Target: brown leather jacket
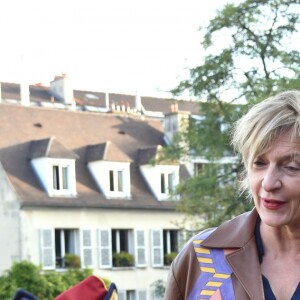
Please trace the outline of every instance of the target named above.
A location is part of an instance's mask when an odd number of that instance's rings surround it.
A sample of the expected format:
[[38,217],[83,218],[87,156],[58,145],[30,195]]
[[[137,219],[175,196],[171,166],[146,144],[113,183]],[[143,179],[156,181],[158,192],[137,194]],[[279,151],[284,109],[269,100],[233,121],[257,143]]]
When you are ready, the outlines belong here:
[[[236,300],[263,300],[264,296],[260,266],[254,232],[255,232],[255,226],[258,214],[254,208],[251,212],[245,213],[221,225],[205,239],[201,243],[201,247],[212,249],[213,248],[224,249],[224,253],[228,264],[232,270],[231,279]],[[191,296],[191,292],[201,272],[194,248],[192,240],[186,245],[173,262],[169,273],[164,300],[195,300],[201,299],[200,295],[196,298]],[[211,299],[234,300],[223,295],[223,299],[220,294],[216,293]]]

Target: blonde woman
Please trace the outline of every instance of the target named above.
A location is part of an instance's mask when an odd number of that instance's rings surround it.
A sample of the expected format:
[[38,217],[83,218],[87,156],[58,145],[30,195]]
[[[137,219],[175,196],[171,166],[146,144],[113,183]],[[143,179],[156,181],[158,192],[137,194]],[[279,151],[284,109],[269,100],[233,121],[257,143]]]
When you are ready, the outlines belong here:
[[300,91],[287,91],[267,99],[254,106],[236,124],[232,139],[234,147],[241,155],[245,168],[243,187],[253,200],[254,206],[252,211],[241,215],[221,225],[217,228],[204,231],[195,236],[185,247],[173,262],[169,274],[165,296],[166,300],[222,299],[255,300],[281,300],[300,299],[300,145]]

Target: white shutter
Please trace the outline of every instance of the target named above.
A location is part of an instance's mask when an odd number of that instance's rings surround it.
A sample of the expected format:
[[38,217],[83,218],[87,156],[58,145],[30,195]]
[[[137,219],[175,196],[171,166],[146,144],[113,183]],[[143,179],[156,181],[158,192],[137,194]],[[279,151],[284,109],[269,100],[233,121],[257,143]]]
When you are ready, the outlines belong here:
[[155,267],[163,267],[163,235],[162,230],[152,230],[151,233],[151,239],[152,259],[152,266]]
[[126,291],[124,290],[118,290],[118,300],[127,300],[126,297]]
[[99,230],[98,231],[98,256],[99,268],[112,268],[112,249],[111,234],[111,230],[107,229],[101,229]]
[[137,267],[146,267],[146,254],[145,235],[145,231],[143,230],[136,230],[135,233],[135,262]]
[[145,290],[137,290],[136,296],[137,294],[137,300],[147,300],[147,291]]
[[81,231],[81,263],[82,267],[93,267],[92,250],[92,237],[91,230],[83,229]]
[[40,243],[41,263],[42,265],[44,270],[51,270],[55,269],[55,254],[54,233],[54,229],[40,229]]

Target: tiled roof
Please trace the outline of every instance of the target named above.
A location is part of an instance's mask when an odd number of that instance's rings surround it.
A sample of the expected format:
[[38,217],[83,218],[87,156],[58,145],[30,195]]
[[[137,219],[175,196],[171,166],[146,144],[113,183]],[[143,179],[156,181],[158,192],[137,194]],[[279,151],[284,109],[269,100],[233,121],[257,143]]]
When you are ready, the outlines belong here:
[[[159,202],[155,199],[141,176],[137,161],[139,148],[149,148],[164,144],[162,124],[160,120],[125,117],[109,114],[103,114],[50,109],[39,107],[27,107],[19,105],[12,105],[1,103],[0,108],[0,161],[4,168],[12,185],[18,196],[23,207],[30,206],[45,207],[85,207],[89,208],[98,207],[118,208],[123,207],[139,209],[173,209],[175,204],[170,201]],[[130,165],[132,200],[106,199],[98,188],[87,168],[86,162],[89,145],[105,145],[109,140],[123,156],[132,161]],[[37,157],[41,155],[76,155],[76,188],[78,194],[76,198],[65,198],[49,197],[42,187],[30,164],[30,157]],[[33,144],[34,151],[29,152]]]
[[164,158],[161,154],[162,148],[161,144],[156,146],[142,149],[140,149],[139,148],[137,161],[139,165],[150,164],[151,164],[155,161],[153,160],[158,160],[160,165],[179,165],[179,162],[176,160],[172,160]]
[[137,161],[139,165],[150,164],[152,159],[156,158],[157,150],[157,146],[153,146],[155,147],[143,148],[145,149],[139,149],[138,154],[138,156]]

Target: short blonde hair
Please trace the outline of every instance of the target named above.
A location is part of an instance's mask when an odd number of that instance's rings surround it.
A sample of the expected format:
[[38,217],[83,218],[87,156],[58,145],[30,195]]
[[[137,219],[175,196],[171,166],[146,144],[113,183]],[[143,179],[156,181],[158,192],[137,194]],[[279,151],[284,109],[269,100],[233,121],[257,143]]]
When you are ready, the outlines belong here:
[[[241,118],[236,122],[233,129],[232,142],[233,148],[241,154],[245,169],[247,170],[249,163],[251,163],[256,156],[266,151],[277,137],[286,132],[291,132],[291,138],[300,137],[300,91],[294,90],[289,91],[282,92],[272,97],[266,99],[255,105]],[[246,180],[247,180],[245,175],[243,179],[244,191],[247,187]]]

